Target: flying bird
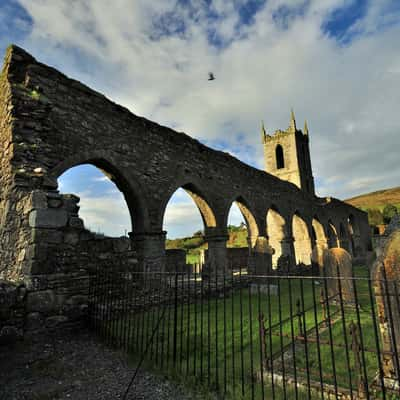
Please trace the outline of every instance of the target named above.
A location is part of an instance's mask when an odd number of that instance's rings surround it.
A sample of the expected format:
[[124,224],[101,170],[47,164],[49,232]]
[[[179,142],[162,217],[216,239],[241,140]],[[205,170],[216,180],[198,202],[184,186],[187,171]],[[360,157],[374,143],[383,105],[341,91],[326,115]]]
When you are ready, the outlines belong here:
[[215,79],[215,77],[213,73],[211,72],[210,71],[208,75],[209,75],[208,81],[216,80]]

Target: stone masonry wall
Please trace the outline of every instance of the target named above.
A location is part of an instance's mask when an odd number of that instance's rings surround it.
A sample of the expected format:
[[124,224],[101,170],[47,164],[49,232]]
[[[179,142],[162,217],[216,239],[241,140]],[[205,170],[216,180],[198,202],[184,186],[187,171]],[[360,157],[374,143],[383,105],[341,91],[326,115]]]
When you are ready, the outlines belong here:
[[101,237],[85,229],[83,223],[78,214],[79,209],[77,196],[60,194],[56,191],[43,192],[37,190],[32,192],[29,212],[26,217],[32,233],[25,255],[30,262],[25,265],[25,280],[18,283],[0,281],[0,343],[11,341],[28,333],[40,330],[71,326],[84,323],[88,307],[89,280],[98,268],[108,268],[112,270],[127,269],[135,270],[137,262],[135,254],[131,249],[131,242],[129,238],[113,238]]
[[9,76],[18,75],[18,68],[11,68],[11,53],[8,51],[0,78],[0,148],[2,149],[0,161],[0,273],[0,279],[5,278],[13,280],[18,280],[22,274],[27,244],[30,240],[30,230],[28,226],[27,215],[30,208],[30,194],[20,177],[25,172],[22,164],[18,168],[14,167],[17,161],[16,155],[16,148],[29,147],[29,143],[22,142],[21,138],[13,135],[13,128],[19,122],[14,114],[12,99],[14,91],[19,89],[12,86],[8,80]]
[[[345,231],[350,217],[356,230],[353,239],[359,257],[365,255],[370,242],[367,214],[336,199],[314,197],[292,184],[243,163],[226,153],[211,149],[191,137],[135,115],[86,86],[39,62],[19,47],[12,46],[8,49],[0,82],[0,142],[3,151],[0,160],[0,278],[24,284],[28,292],[26,306],[32,320],[43,320],[48,325],[75,319],[75,313],[84,312],[87,281],[90,270],[99,263],[114,265],[112,260],[127,260],[132,267],[142,271],[163,270],[165,263],[165,233],[162,229],[166,205],[178,187],[187,190],[197,205],[203,217],[210,256],[210,268],[225,270],[227,259],[226,245],[228,215],[233,202],[237,201],[245,214],[254,253],[256,243],[268,243],[267,212],[273,207],[285,220],[284,241],[290,260],[294,259],[292,222],[295,214],[304,219],[310,239],[313,219],[317,219],[326,231],[331,223],[339,233],[345,227],[339,241],[344,247],[350,241]],[[91,164],[103,170],[123,193],[132,218],[129,249],[122,257],[115,257],[115,243],[107,241],[100,243],[85,230],[78,214],[78,199],[71,195],[61,195],[57,190],[57,179],[65,170],[84,163]],[[104,252],[90,252],[99,246],[104,246]]]

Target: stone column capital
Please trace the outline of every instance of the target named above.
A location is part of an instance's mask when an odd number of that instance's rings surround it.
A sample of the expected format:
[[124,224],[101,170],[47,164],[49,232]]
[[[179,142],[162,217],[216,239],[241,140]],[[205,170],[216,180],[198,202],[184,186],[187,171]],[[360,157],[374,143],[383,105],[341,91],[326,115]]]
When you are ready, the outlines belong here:
[[229,239],[229,235],[226,228],[217,228],[213,227],[215,228],[206,228],[205,231],[205,241],[210,242],[225,242]]
[[166,231],[149,231],[145,232],[130,232],[128,233],[129,237],[132,241],[141,241],[149,239],[156,239],[154,240],[161,239],[159,240],[167,238],[166,237],[167,233]]
[[293,236],[287,236],[283,238],[282,237],[281,243],[294,243],[295,239]]

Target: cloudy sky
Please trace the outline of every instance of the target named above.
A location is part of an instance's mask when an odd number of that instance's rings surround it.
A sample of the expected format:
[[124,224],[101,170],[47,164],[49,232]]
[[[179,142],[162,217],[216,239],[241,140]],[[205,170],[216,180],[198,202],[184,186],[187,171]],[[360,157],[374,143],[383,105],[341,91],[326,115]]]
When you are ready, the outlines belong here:
[[[6,46],[13,42],[25,48],[40,60],[89,85],[137,114],[187,133],[214,148],[226,151],[254,167],[262,168],[262,148],[260,144],[260,121],[264,120],[268,132],[288,127],[290,108],[294,109],[298,125],[302,126],[306,118],[310,130],[312,162],[317,192],[320,196],[331,195],[343,199],[357,194],[399,185],[400,111],[400,0],[113,0],[2,0],[0,4],[0,51],[4,53]],[[81,195],[82,215],[92,229],[118,235],[131,228],[124,203],[117,191],[93,169],[83,168],[67,172],[60,180],[61,189]],[[184,193],[177,192],[168,207],[165,226],[171,237],[188,234],[201,227],[200,215]],[[214,71],[217,80],[208,83],[207,72]],[[231,223],[238,222],[238,213],[233,213]]]

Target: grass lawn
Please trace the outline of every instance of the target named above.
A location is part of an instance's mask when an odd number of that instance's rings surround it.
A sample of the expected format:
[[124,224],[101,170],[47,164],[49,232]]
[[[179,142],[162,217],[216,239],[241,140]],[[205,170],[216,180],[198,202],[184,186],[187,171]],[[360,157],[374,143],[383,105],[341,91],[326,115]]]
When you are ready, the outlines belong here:
[[[306,387],[297,389],[297,398],[293,384],[279,382],[276,377],[284,377],[284,382],[289,379],[319,385],[321,369],[324,384],[333,384],[336,379],[338,387],[346,389],[353,388],[353,395],[357,390],[360,372],[370,385],[378,370],[378,362],[375,352],[376,340],[371,307],[367,280],[357,281],[356,286],[360,307],[347,306],[342,309],[339,305],[331,303],[329,307],[332,322],[323,326],[324,312],[320,303],[322,282],[309,279],[274,279],[271,283],[271,295],[259,293],[257,286],[237,288],[233,291],[227,290],[218,297],[213,298],[204,293],[202,299],[198,290],[195,295],[195,288],[200,289],[201,282],[192,283],[189,295],[184,298],[177,298],[177,305],[149,307],[146,311],[132,315],[125,314],[123,319],[114,321],[109,333],[123,332],[132,354],[141,354],[159,320],[159,326],[147,354],[146,363],[176,379],[183,379],[189,384],[205,386],[226,394],[226,398],[247,399],[270,399],[274,394],[277,399],[308,398]],[[354,339],[367,350],[360,357],[361,369],[356,368],[358,355],[354,350]],[[260,334],[260,316],[263,316],[266,333],[263,341]],[[354,271],[359,276],[368,276],[368,270],[358,266]],[[353,335],[353,350],[350,329],[352,321],[360,334]],[[298,336],[307,336],[307,340],[292,340]],[[311,398],[321,398],[320,394],[313,392]],[[271,381],[271,363],[275,380]],[[306,317],[299,320],[298,311]],[[320,347],[316,342],[318,337],[320,341]],[[318,334],[315,325],[319,325]],[[328,311],[325,306],[325,317]],[[266,372],[266,365],[270,366]]]

